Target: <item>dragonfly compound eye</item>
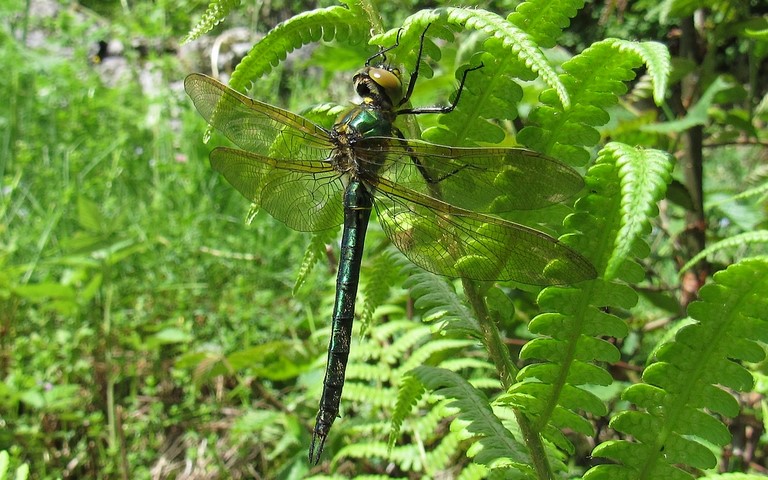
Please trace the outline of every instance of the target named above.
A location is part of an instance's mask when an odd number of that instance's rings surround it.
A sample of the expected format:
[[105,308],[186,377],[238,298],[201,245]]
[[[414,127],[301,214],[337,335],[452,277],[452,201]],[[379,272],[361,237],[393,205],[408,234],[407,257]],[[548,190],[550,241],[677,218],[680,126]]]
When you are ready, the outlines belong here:
[[363,98],[365,103],[372,103],[380,105],[393,105],[400,101],[402,97],[402,84],[399,70],[374,67],[366,67],[358,72],[353,79],[355,86],[356,92]]
[[382,88],[391,101],[398,103],[402,95],[402,83],[400,73],[398,69],[371,68],[369,72],[370,79]]

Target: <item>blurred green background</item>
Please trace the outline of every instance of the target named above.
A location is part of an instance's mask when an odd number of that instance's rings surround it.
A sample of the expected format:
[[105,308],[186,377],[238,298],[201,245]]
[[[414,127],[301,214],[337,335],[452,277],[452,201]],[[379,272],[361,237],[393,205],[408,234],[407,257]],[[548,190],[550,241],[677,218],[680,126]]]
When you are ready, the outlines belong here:
[[[218,71],[225,76],[251,44],[278,22],[317,5],[283,1],[242,5],[223,26],[190,45],[178,45],[208,5],[206,1],[5,1],[0,6],[0,179],[0,449],[9,452],[14,467],[27,462],[33,478],[297,478],[306,473],[306,449],[320,391],[334,283],[333,251],[307,278],[304,286],[292,293],[309,238],[262,214],[246,226],[247,202],[209,167],[206,154],[222,139],[202,143],[206,126],[182,91],[183,76],[194,71],[211,72],[211,51]],[[358,49],[330,54],[327,49],[301,51],[255,87],[253,96],[295,111],[324,101],[347,102],[351,73],[375,50],[362,43]],[[764,203],[733,204],[727,201],[747,184],[759,185],[768,174],[760,143],[716,151],[721,163],[708,171],[711,194],[720,195],[708,210],[716,239],[765,226]],[[738,62],[752,54],[747,44],[729,40],[711,59],[710,72],[729,72],[738,85],[754,85],[749,98],[734,110],[732,96],[713,114],[716,139],[734,143],[748,131],[765,138],[766,80]],[[612,2],[587,5],[564,40],[576,52],[605,35],[675,41],[675,36],[641,0],[618,14]],[[427,3],[389,1],[380,12],[388,29]],[[450,91],[453,71],[446,76],[420,90],[414,104],[434,104]],[[394,290],[388,303],[401,313],[409,307],[404,291]],[[500,12],[510,11],[516,2],[492,2],[484,7]],[[384,239],[374,226],[369,246],[376,249]],[[675,253],[662,249],[656,261],[660,266]]]

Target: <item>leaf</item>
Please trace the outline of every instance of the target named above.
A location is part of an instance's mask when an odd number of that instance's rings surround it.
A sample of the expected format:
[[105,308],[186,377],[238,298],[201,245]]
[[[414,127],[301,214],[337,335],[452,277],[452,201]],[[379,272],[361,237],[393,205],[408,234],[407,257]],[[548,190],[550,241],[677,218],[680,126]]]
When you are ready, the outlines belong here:
[[290,341],[278,340],[235,352],[226,356],[226,362],[233,371],[240,371],[244,369],[251,369],[258,378],[279,381],[283,381],[297,376],[307,369],[307,358],[298,351],[297,345]]
[[528,0],[517,5],[515,12],[506,17],[509,21],[528,33],[537,44],[544,48],[550,48],[556,46],[556,41],[562,34],[563,29],[570,25],[570,21],[584,5],[584,0]]
[[240,90],[253,80],[269,72],[292,51],[304,45],[322,40],[327,42],[334,40],[351,44],[357,44],[367,37],[370,26],[359,10],[338,6],[313,10],[302,13],[282,22],[268,32],[266,36],[256,44],[237,66],[230,79],[230,87],[236,90]]
[[106,223],[98,205],[94,202],[79,194],[77,201],[78,222],[84,230],[94,233],[101,233],[105,230],[104,227]]
[[743,249],[745,245],[754,244],[764,244],[768,243],[768,230],[759,230],[752,232],[747,232],[735,235],[717,242],[708,246],[693,257],[681,267],[678,273],[681,274],[691,268],[701,260],[717,252],[732,250],[739,250]]
[[738,404],[722,386],[737,391],[751,390],[753,379],[749,371],[735,361],[759,362],[765,358],[765,351],[757,342],[765,342],[768,336],[768,257],[743,261],[715,274],[713,281],[700,290],[700,300],[690,304],[688,312],[695,322],[679,329],[673,342],[663,345],[657,352],[658,361],[647,367],[643,374],[643,384],[633,385],[625,391],[623,398],[635,404],[638,409],[621,412],[611,420],[611,427],[631,437],[635,441],[607,442],[595,448],[592,455],[609,458],[618,463],[609,468],[595,467],[585,475],[585,479],[630,478],[643,479],[668,478],[692,478],[679,467],[712,468],[718,460],[706,444],[725,445],[731,437],[722,421],[709,415],[708,411],[733,416],[738,410]]
[[152,347],[156,347],[162,345],[167,345],[179,343],[188,343],[193,340],[193,336],[189,333],[175,327],[168,327],[152,335],[147,338],[147,344]]
[[485,395],[480,391],[471,386],[468,382],[455,373],[439,368],[423,366],[413,369],[410,374],[417,378],[428,389],[436,394],[450,399],[448,405],[458,409],[458,418],[467,425],[461,427],[473,435],[480,437],[479,444],[483,447],[475,453],[474,460],[479,463],[490,466],[501,459],[508,459],[513,462],[519,471],[530,472],[530,460],[525,450],[519,442],[502,424],[500,420],[494,414]]
[[708,111],[714,101],[716,95],[720,92],[728,89],[733,86],[721,76],[718,76],[709,86],[695,105],[689,109],[686,115],[682,119],[666,122],[650,124],[644,125],[640,127],[642,131],[657,133],[678,133],[689,129],[698,125],[705,125],[709,119],[709,115]]
[[313,233],[311,240],[304,253],[296,278],[292,292],[295,295],[309,276],[318,260],[325,257],[326,249],[326,245],[334,240],[337,236],[338,232],[338,228],[334,228]]
[[609,161],[617,163],[621,183],[622,225],[617,237],[618,243],[605,270],[605,278],[613,278],[621,267],[625,258],[631,256],[635,241],[643,236],[651,218],[657,214],[656,203],[664,197],[666,186],[670,181],[674,164],[673,159],[668,153],[655,150],[634,148],[612,141],[602,149],[596,163],[607,161],[606,155],[615,156]]
[[200,20],[184,38],[181,43],[184,44],[196,39],[208,32],[221,22],[229,13],[232,9],[238,7],[242,1],[238,0],[213,0],[210,4]]
[[562,65],[563,73],[560,77],[570,96],[572,107],[566,111],[558,104],[556,92],[544,91],[541,95],[542,105],[536,108],[529,117],[533,124],[525,127],[518,133],[517,141],[528,147],[577,166],[586,164],[590,156],[583,147],[591,147],[599,141],[600,135],[594,127],[606,124],[610,117],[606,109],[615,104],[627,88],[625,82],[634,78],[635,74],[633,70],[644,62],[648,64],[649,72],[653,71],[654,91],[662,93],[671,69],[668,50],[662,45],[652,42],[637,43],[614,39],[607,39],[594,44]]
[[73,287],[54,282],[43,282],[43,283],[20,285],[13,287],[12,291],[17,295],[28,300],[37,302],[50,299],[65,300],[76,300],[76,293]]

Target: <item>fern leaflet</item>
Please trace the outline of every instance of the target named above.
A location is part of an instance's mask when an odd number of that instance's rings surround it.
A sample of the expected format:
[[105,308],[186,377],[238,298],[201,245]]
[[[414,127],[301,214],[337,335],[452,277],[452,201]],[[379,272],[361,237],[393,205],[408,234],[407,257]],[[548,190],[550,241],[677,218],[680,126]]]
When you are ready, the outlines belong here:
[[633,436],[634,442],[624,440],[607,442],[598,446],[592,454],[615,460],[619,464],[596,466],[583,477],[588,480],[624,478],[643,479],[669,478],[689,479],[693,477],[675,465],[685,465],[696,468],[713,468],[717,459],[703,441],[722,446],[731,440],[726,427],[718,420],[706,413],[703,409],[723,415],[732,416],[738,412],[738,402],[722,387],[737,391],[745,391],[752,387],[753,379],[749,372],[733,360],[756,362],[764,360],[765,352],[757,342],[766,342],[768,336],[768,258],[744,260],[714,275],[713,282],[700,289],[700,299],[689,306],[689,314],[696,322],[679,329],[674,341],[663,346],[658,352],[658,361],[647,368],[642,376],[645,383],[630,386],[622,397],[637,405],[641,410],[620,412],[610,423],[617,430]]
[[222,21],[229,13],[234,8],[239,7],[241,0],[218,0],[210,3],[206,11],[199,22],[182,40],[182,44],[195,40],[212,29]]

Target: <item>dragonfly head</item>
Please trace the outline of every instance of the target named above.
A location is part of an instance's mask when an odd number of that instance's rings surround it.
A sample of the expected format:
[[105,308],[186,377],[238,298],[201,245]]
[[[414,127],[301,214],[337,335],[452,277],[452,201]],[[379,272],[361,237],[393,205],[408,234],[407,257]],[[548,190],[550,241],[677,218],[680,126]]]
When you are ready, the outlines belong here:
[[385,67],[377,67],[367,66],[357,72],[353,78],[356,92],[362,98],[364,103],[384,109],[391,109],[400,102],[403,96],[403,89],[401,76],[401,72],[397,68]]

